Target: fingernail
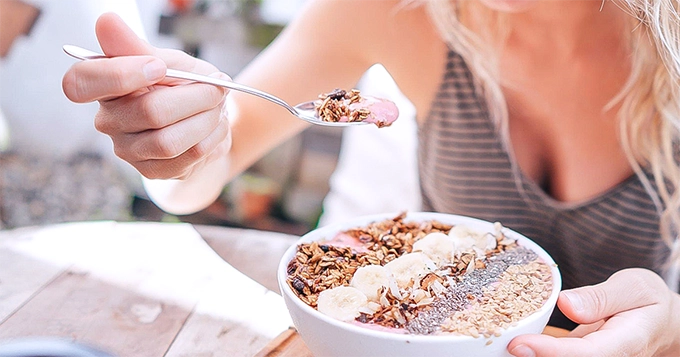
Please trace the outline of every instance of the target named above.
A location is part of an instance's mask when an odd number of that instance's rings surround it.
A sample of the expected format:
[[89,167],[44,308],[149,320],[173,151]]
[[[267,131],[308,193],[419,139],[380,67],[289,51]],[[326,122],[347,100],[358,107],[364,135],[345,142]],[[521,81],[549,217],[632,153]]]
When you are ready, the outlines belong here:
[[569,301],[574,311],[578,312],[583,311],[584,307],[583,301],[579,294],[578,294],[574,292],[565,290],[566,291],[562,291],[563,296],[567,298]]
[[521,344],[513,348],[510,352],[511,354],[517,357],[535,357],[536,355],[532,349],[526,345],[522,344]]
[[156,81],[164,77],[166,72],[166,67],[162,60],[155,59],[145,64],[143,68],[143,72],[145,77],[148,81]]

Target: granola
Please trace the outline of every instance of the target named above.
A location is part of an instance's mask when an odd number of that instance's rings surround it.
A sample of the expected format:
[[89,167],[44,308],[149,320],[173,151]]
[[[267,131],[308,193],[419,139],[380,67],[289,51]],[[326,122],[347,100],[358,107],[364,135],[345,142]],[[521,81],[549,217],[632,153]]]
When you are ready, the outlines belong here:
[[[333,241],[313,242],[299,245],[295,256],[287,266],[287,283],[295,294],[305,303],[332,317],[369,327],[387,328],[394,332],[426,335],[446,333],[488,337],[500,334],[502,330],[539,309],[547,300],[552,289],[551,269],[535,253],[505,236],[500,224],[495,224],[495,232],[483,234],[475,233],[462,226],[453,226],[433,220],[422,222],[406,221],[404,213],[396,217],[341,232],[361,243],[361,249],[335,245]],[[443,254],[450,246],[453,254]]]
[[364,122],[373,123],[379,127],[385,127],[391,125],[397,118],[398,114],[398,110],[395,104],[388,100],[369,97],[362,97],[358,89],[352,89],[348,91],[341,89],[336,89],[329,93],[324,93],[320,95],[315,103],[315,107],[320,120],[330,122]]

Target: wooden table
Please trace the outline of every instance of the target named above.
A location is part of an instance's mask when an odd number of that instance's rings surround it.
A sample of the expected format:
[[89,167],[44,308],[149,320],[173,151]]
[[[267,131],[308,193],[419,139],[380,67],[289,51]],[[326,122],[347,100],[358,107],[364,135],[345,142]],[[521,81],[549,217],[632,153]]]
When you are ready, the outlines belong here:
[[[184,357],[237,356],[278,357],[313,357],[294,330],[281,296],[277,294],[276,269],[281,256],[298,237],[279,233],[177,223],[138,223],[88,222],[0,231],[0,345],[31,337],[58,337],[93,346],[119,357]],[[564,331],[546,330],[548,334],[559,335]]]
[[[95,346],[117,356],[170,356],[254,356],[292,325],[281,297],[271,290],[277,290],[275,272],[279,257],[298,237],[276,233],[174,223],[138,223],[88,222],[0,231],[0,344],[15,341],[19,338],[56,336]],[[242,268],[250,277],[236,269]]]

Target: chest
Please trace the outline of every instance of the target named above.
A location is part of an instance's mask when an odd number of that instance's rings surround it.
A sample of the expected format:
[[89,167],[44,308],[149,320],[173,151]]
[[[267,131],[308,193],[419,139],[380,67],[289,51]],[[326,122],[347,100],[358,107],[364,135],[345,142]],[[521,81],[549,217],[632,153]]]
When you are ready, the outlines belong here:
[[502,89],[506,100],[509,116],[510,151],[523,173],[534,181],[556,200],[568,202],[577,202],[596,196],[621,182],[631,175],[632,171],[619,140],[618,105],[609,105],[624,85],[629,71],[626,61],[613,62],[599,54],[567,59],[532,55],[513,54],[505,57],[501,63]]
[[[509,153],[526,177],[532,180],[554,199],[565,202],[580,202],[599,195],[631,176],[633,172],[619,141],[618,107],[607,107],[624,85],[630,70],[626,53],[614,47],[570,57],[556,56],[548,51],[531,51],[509,48],[500,58],[501,82],[509,113]],[[451,63],[446,57],[448,49],[440,42],[412,41],[418,45],[394,47],[409,49],[385,64],[405,94],[416,107],[419,124],[423,124],[438,100],[438,96],[443,95],[441,85]],[[412,63],[420,63],[416,71]]]

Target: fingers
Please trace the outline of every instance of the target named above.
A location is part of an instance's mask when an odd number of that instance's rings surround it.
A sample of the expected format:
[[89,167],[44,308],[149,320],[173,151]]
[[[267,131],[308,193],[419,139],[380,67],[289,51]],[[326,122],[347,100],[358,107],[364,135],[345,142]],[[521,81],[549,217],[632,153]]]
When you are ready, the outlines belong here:
[[[151,91],[129,95],[113,100],[100,103],[100,110],[95,118],[95,128],[111,137],[116,155],[128,162],[146,177],[156,179],[181,178],[191,172],[193,166],[206,158],[228,136],[228,126],[224,106],[227,90],[215,86],[197,83],[170,87],[157,86]],[[214,73],[216,77],[228,77],[220,73]]]
[[63,77],[62,85],[65,95],[74,102],[81,103],[99,100],[106,100],[126,95],[143,89],[156,83],[164,78],[167,66],[161,59],[151,56],[157,53],[155,49],[136,35],[123,21],[119,16],[113,13],[108,13],[101,16],[97,22],[96,28],[101,47],[106,55],[113,57],[125,55],[132,55],[128,57],[122,57],[85,61],[74,64]]
[[151,55],[163,59],[169,68],[194,72],[202,74],[208,74],[216,71],[215,67],[206,62],[198,60],[181,51],[176,50],[155,48],[145,41],[139,38],[124,22],[118,15],[112,13],[102,14],[98,20],[96,26],[96,34],[101,47],[105,54],[111,57],[137,55]]
[[[195,166],[201,164],[209,158],[214,157],[215,152],[223,146],[230,142],[228,121],[224,118],[219,121],[214,129],[208,132],[206,136],[197,142],[184,150],[179,147],[180,143],[175,142],[158,140],[159,147],[166,145],[173,147],[178,147],[177,151],[183,151],[177,155],[172,155],[152,153],[150,156],[159,156],[159,158],[143,159],[144,155],[140,155],[137,161],[125,157],[129,155],[136,156],[135,150],[127,150],[123,152],[118,151],[115,153],[131,163],[143,176],[152,179],[184,178],[192,172]],[[156,131],[155,135],[160,138],[171,138],[176,134],[182,135],[179,129],[173,133],[163,133],[162,130]],[[188,140],[183,142],[190,144],[192,140]],[[174,128],[166,129],[165,130],[173,130]],[[218,153],[222,154],[223,150]]]
[[106,13],[98,18],[95,27],[95,31],[99,42],[102,49],[106,55],[111,57],[127,55],[155,55],[155,48],[137,36],[131,28],[115,13]]
[[[557,338],[545,335],[525,335],[514,339],[508,347],[508,351],[514,356],[519,357],[569,357],[578,356],[582,357],[597,356],[613,356],[617,354],[612,354],[612,348],[619,348],[610,342],[617,341],[616,336],[604,345],[600,345],[588,339],[567,337]],[[605,340],[610,337],[602,336]]]
[[151,91],[142,95],[132,95],[101,103],[100,113],[95,120],[95,126],[97,130],[109,135],[116,135],[122,133],[136,133],[151,129],[159,129],[170,125],[196,114],[222,106],[226,92],[223,88],[205,84],[194,83],[172,87],[158,87]]
[[120,97],[155,84],[165,76],[166,66],[164,62],[159,59],[148,56],[134,56],[84,61],[73,65],[64,76],[62,82],[63,91],[70,100],[78,103],[82,103]]
[[222,138],[216,135],[212,135],[201,143],[206,148],[216,143],[216,147],[207,155],[187,170],[185,170],[185,174],[176,178],[183,179],[187,178],[196,171],[201,169],[208,164],[216,160],[225,160],[227,157],[231,147],[232,142],[230,132],[231,131],[227,130],[226,136]]
[[[526,335],[514,339],[508,346],[508,350],[513,356],[520,357],[527,357],[550,356],[554,357],[579,356],[583,357],[593,355],[589,352],[592,348],[589,341],[576,338],[557,338],[545,335]],[[567,345],[567,350],[564,349]]]
[[638,319],[631,320],[612,318],[618,320],[605,323],[600,330],[591,333],[582,338],[578,337],[565,337],[557,338],[546,335],[527,335],[519,336],[512,340],[507,349],[513,356],[522,357],[571,357],[575,356],[586,357],[594,356],[598,357],[621,356],[650,356],[653,349],[650,345],[648,326],[642,325]]
[[172,125],[156,130],[148,130],[138,133],[123,135],[116,139],[116,154],[125,160],[135,162],[154,159],[171,159],[179,156],[201,141],[206,138],[218,127],[220,120],[220,116],[211,110],[197,114],[182,120]]
[[558,307],[567,317],[580,324],[591,324],[607,318],[621,312],[657,303],[659,296],[655,293],[668,290],[662,279],[652,272],[644,269],[628,269],[614,274],[606,281],[597,285],[562,291],[558,300]]
[[668,345],[661,338],[668,335],[663,326],[669,325],[666,317],[672,310],[668,303],[668,289],[661,278],[651,271],[642,269],[626,269],[612,275],[606,282],[597,285],[570,290],[562,292],[557,304],[567,317],[581,324],[578,328],[571,332],[568,337],[559,338],[543,335],[527,335],[516,337],[508,346],[508,350],[512,355],[520,357],[603,356],[619,356],[623,355],[652,356],[661,346]]
[[598,330],[605,324],[606,320],[601,320],[591,324],[582,324],[578,326],[573,330],[568,333],[568,337],[583,337],[589,334]]
[[226,89],[210,85],[189,82],[165,77],[167,67],[229,79],[227,75],[218,72],[214,66],[176,50],[157,49],[142,40],[115,14],[104,14],[99,19],[96,26],[97,36],[104,53],[111,58],[84,61],[74,64],[64,77],[62,85],[68,98],[75,102],[100,101],[100,109],[95,118],[95,127],[112,138],[115,153],[133,166],[144,176],[154,179],[184,178],[207,160],[225,156],[230,143],[229,128],[223,109]]
[[164,179],[171,178],[184,179],[192,173],[197,166],[204,165],[212,157],[214,160],[216,150],[215,149],[219,147],[221,143],[227,141],[229,137],[228,125],[225,124],[218,127],[222,130],[215,130],[211,135],[194,146],[189,150],[177,157],[171,159],[161,160],[148,160],[140,163],[135,167],[146,177],[152,179]]
[[65,75],[62,81],[63,91],[70,100],[81,103],[99,100],[108,100],[146,90],[146,88],[163,80],[163,84],[170,85],[183,84],[187,81],[172,79],[164,79],[166,68],[171,68],[190,71],[202,74],[214,73],[218,70],[210,64],[192,57],[181,51],[166,49],[157,49],[138,37],[116,14],[108,13],[101,16],[98,20],[96,28],[99,41],[104,53],[112,58],[97,60],[91,60],[75,63]]

